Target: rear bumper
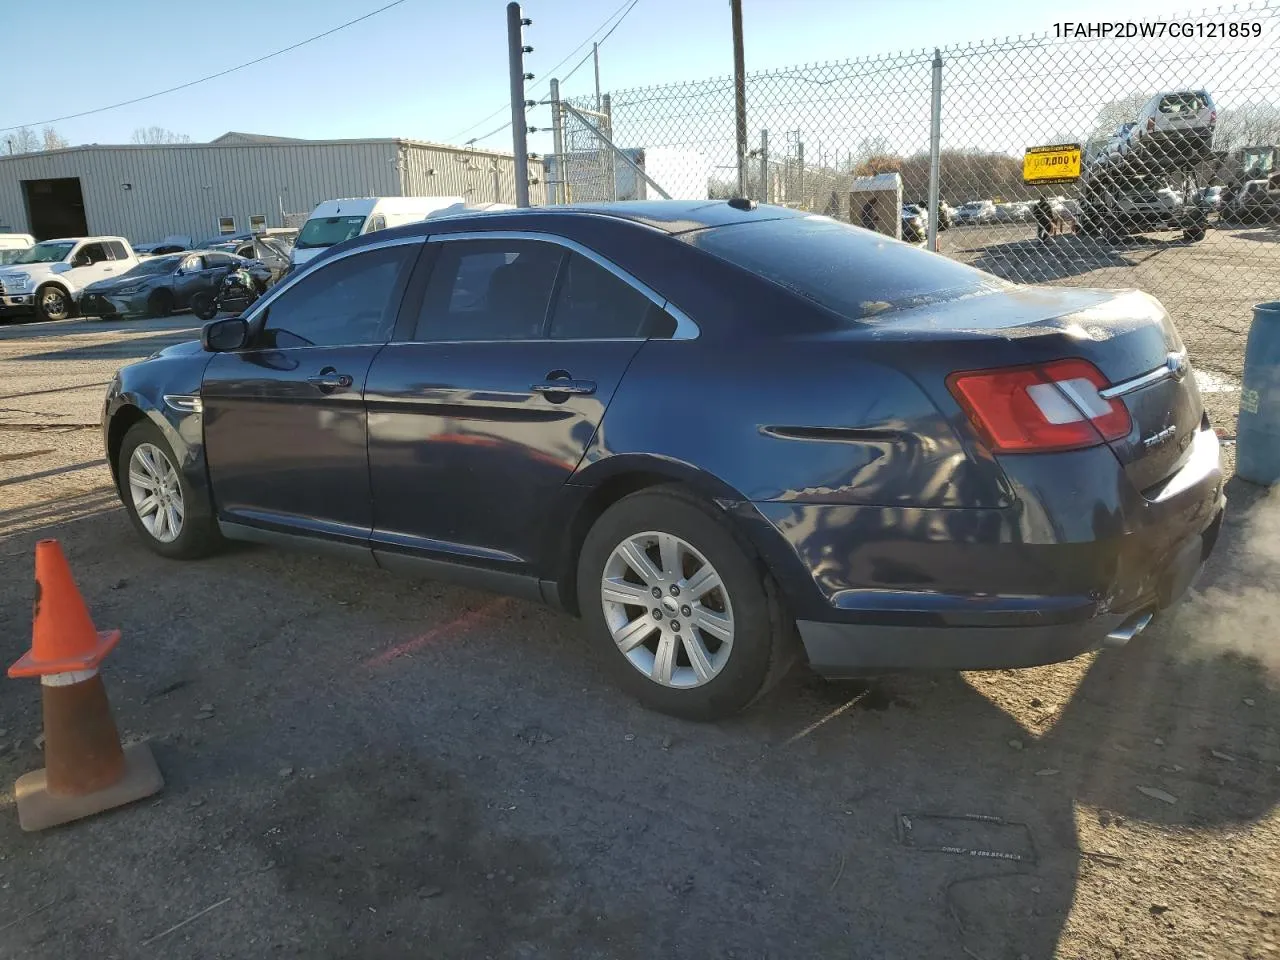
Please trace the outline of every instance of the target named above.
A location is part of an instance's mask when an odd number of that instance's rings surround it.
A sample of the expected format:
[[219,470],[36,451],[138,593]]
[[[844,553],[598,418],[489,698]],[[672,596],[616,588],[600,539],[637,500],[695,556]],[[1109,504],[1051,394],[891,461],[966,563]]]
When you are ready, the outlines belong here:
[[1064,660],[1104,645],[1110,633],[1132,625],[1135,618],[1169,608],[1186,592],[1215,546],[1225,507],[1216,435],[1202,429],[1184,466],[1147,498],[1116,477],[1116,457],[1106,447],[1040,458],[1022,457],[1008,467],[1016,503],[1002,509],[939,509],[756,502],[751,508],[768,526],[756,526],[753,538],[783,589],[813,669],[834,678],[865,670],[918,668],[987,669],[1030,666]]

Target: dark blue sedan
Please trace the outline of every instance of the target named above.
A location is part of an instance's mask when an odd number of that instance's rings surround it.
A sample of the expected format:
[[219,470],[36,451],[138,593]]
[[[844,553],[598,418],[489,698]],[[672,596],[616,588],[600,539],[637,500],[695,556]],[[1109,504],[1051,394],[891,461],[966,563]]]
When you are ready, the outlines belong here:
[[884,668],[989,668],[1040,665],[1128,639],[1183,593],[1212,549],[1225,505],[1217,446],[1173,322],[1158,302],[1144,293],[1016,286],[937,255],[825,218],[732,200],[728,202],[653,202],[523,210],[428,221],[353,239],[333,248],[271,290],[242,317],[211,321],[201,339],[122,369],[106,395],[105,444],[122,500],[145,543],[169,558],[200,557],[224,538],[314,546],[361,561],[544,601],[580,615],[620,685],[651,707],[692,718],[720,718],[751,704],[802,655],[818,673],[839,678]]

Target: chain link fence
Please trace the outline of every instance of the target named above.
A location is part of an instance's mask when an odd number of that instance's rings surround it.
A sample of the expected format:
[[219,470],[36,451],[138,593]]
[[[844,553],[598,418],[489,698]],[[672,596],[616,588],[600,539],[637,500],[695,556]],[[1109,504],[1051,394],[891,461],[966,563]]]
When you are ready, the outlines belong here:
[[[935,59],[940,61],[937,251],[1016,282],[1142,289],[1160,298],[1174,316],[1201,373],[1206,400],[1219,393],[1220,422],[1235,404],[1252,304],[1280,296],[1280,7],[1274,1],[1242,9],[1214,11],[1141,26],[1136,37],[1077,36],[1082,25],[1059,24],[1048,34],[753,73],[747,76],[747,111],[752,140],[745,162],[749,195],[756,199],[859,223],[855,184],[874,174],[897,173],[901,184],[900,236],[924,243],[929,232]],[[733,81],[726,77],[567,100],[559,113],[560,143],[548,166],[549,200],[563,202],[638,199],[660,195],[632,169],[639,166],[663,192],[679,198],[728,198],[738,193]],[[1069,182],[1029,187],[1023,181],[1024,153],[1030,146],[1076,144],[1082,148],[1081,176]]]

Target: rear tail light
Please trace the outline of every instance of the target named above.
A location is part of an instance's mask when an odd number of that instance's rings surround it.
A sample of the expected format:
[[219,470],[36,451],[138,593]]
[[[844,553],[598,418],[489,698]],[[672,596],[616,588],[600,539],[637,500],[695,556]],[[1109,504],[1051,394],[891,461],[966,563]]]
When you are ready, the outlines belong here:
[[1147,119],[1146,128],[1147,132],[1154,132],[1156,125],[1156,121],[1154,117]]
[[946,379],[948,387],[986,443],[997,453],[1034,453],[1085,448],[1127,436],[1132,426],[1128,410],[1119,399],[1104,399],[1098,391],[1109,383],[1094,365],[1085,360],[1071,359],[1036,365],[981,371],[955,372]]
[[1217,113],[1214,109],[1210,114],[1210,123],[1212,124],[1216,122]]

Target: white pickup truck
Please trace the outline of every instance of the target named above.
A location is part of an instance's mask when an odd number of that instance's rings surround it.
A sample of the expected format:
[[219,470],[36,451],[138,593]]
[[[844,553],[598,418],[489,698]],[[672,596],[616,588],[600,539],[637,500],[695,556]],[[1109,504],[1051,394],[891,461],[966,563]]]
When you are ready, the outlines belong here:
[[91,283],[123,274],[139,264],[139,260],[128,241],[119,237],[102,236],[47,240],[36,244],[14,261],[0,269],[0,317],[34,313],[40,320],[62,320],[74,315],[82,291]]

